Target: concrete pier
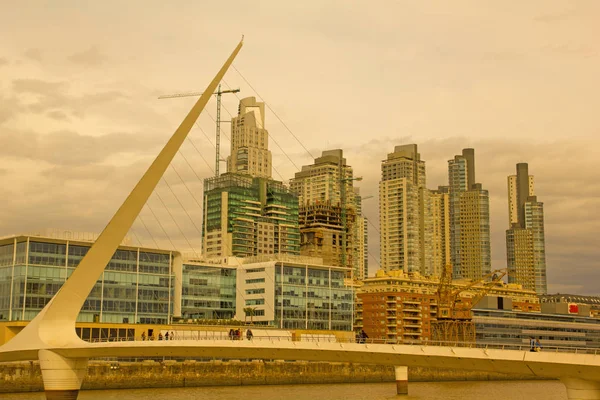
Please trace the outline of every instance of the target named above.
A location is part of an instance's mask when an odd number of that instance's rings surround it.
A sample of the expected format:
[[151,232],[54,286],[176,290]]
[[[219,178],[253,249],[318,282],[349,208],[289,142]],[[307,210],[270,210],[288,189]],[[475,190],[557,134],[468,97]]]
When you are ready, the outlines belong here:
[[397,395],[408,395],[408,366],[395,366],[395,378],[397,390]]
[[45,395],[47,400],[76,400],[78,396],[83,380],[87,373],[88,359],[84,358],[72,359],[68,359],[48,350],[39,350],[40,367],[43,379]]
[[567,390],[567,395],[569,400],[600,400],[600,382],[580,379],[574,378],[564,378],[560,380],[565,386]]

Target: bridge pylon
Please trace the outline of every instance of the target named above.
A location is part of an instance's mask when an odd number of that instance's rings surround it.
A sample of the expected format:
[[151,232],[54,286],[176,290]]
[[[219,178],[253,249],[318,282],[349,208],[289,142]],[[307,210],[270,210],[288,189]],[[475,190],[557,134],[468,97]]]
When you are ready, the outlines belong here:
[[46,397],[47,400],[76,400],[83,381],[87,372],[88,358],[66,358],[52,351],[41,349],[38,353]]
[[408,366],[395,366],[395,376],[397,392],[397,395],[408,395]]
[[37,355],[40,363],[46,396],[47,400],[76,400],[87,370],[88,358],[70,358],[59,355],[60,350],[78,347],[86,344],[76,335],[75,328],[76,319],[86,299],[117,249],[180,148],[197,119],[242,47],[244,42],[240,42],[212,80],[203,94],[194,105],[154,161],[109,222],[77,267],[58,292],[44,308],[26,327],[7,343],[0,347],[0,355],[8,359],[22,360]]

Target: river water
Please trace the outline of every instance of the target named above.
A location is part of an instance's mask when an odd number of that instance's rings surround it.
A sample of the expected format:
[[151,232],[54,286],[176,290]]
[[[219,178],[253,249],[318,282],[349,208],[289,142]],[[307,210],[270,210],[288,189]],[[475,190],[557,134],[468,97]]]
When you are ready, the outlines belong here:
[[[79,400],[168,400],[172,399],[183,400],[232,400],[236,399],[251,400],[364,400],[400,399],[405,400],[472,400],[566,400],[566,389],[559,381],[486,381],[484,382],[465,382],[409,383],[409,396],[395,396],[395,383],[308,385],[265,386],[244,386],[156,389],[114,390],[82,391],[79,396]],[[1,400],[45,400],[43,393],[28,393],[26,394],[0,394]]]

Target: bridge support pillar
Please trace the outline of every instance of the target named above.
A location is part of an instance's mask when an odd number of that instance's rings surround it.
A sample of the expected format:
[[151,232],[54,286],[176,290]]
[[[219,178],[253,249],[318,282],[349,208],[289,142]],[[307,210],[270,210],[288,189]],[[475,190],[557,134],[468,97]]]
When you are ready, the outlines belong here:
[[584,380],[576,378],[562,378],[561,381],[566,386],[568,399],[571,400],[585,400],[600,399],[600,382],[596,381]]
[[395,376],[397,392],[398,395],[408,395],[408,366],[395,366]]
[[38,357],[39,357],[46,398],[48,400],[76,400],[84,378],[87,372],[88,358],[80,358],[72,359],[63,357],[49,350],[39,350]]

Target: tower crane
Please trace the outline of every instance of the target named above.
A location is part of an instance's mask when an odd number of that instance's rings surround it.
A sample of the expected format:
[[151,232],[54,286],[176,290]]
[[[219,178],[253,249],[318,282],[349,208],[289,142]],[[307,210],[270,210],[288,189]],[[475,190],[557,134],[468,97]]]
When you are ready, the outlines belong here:
[[[219,84],[217,91],[213,93],[216,97],[217,101],[216,122],[216,135],[215,146],[216,150],[215,171],[215,176],[218,177],[219,176],[220,154],[220,126],[221,122],[225,122],[226,123],[230,121],[221,121],[220,114],[221,108],[221,95],[229,93],[236,93],[240,92],[240,89],[221,90],[221,85]],[[163,95],[158,97],[158,99],[178,98],[185,97],[199,96],[203,94],[202,92],[187,92],[185,93],[179,93],[168,95]]]

